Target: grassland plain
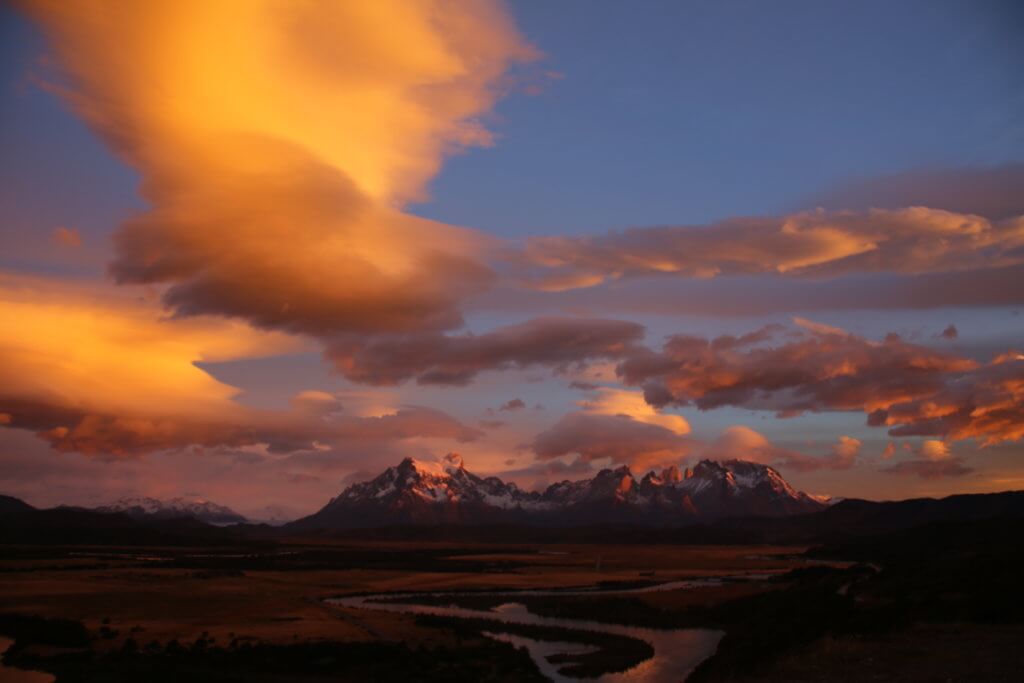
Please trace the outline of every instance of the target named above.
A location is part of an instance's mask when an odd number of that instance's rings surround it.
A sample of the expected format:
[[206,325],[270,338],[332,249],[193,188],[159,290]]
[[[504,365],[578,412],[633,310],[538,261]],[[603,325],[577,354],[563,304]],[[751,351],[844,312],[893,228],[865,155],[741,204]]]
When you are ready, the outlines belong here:
[[[932,538],[915,544],[922,532],[864,543],[813,549],[802,546],[719,546],[330,541],[296,541],[212,550],[208,547],[4,547],[0,559],[0,634],[16,639],[7,661],[57,674],[59,681],[173,680],[187,675],[193,680],[495,680],[540,680],[540,674],[524,651],[480,635],[492,624],[332,606],[325,598],[375,593],[459,592],[439,599],[475,609],[488,609],[510,599],[484,595],[485,591],[593,587],[595,594],[513,598],[536,614],[652,628],[714,628],[726,631],[717,653],[694,672],[692,681],[1009,680],[1024,662],[1013,644],[1024,636],[1009,570],[1000,566],[1015,551],[995,542],[1010,530],[970,526],[959,532],[940,529],[947,553]],[[566,672],[585,676],[620,670],[645,657],[643,648],[581,633],[536,634],[598,647],[598,652],[566,659]],[[725,581],[680,590],[635,594],[600,592],[609,589],[705,577],[739,576],[764,576],[764,580]],[[985,660],[984,666],[962,655],[966,646]],[[929,644],[946,644],[945,652],[929,658]]]

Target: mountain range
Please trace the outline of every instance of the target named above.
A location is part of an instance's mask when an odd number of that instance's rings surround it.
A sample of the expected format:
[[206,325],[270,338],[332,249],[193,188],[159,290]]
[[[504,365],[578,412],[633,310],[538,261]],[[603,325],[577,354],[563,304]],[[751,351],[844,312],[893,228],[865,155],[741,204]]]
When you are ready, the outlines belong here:
[[628,466],[602,470],[590,479],[556,482],[542,491],[526,491],[497,477],[481,477],[467,470],[461,457],[450,453],[440,464],[408,458],[369,481],[351,485],[318,512],[285,526],[292,531],[305,531],[407,525],[455,525],[504,523],[573,526],[607,523],[677,526],[734,517],[776,517],[816,512],[827,507],[829,500],[797,491],[772,467],[742,460],[702,461],[692,468],[681,470],[674,466],[636,478]]
[[190,518],[214,525],[224,525],[246,523],[246,518],[229,508],[203,499],[178,497],[167,500],[161,500],[149,497],[126,497],[112,503],[94,508],[97,513],[123,513],[134,518],[170,519],[177,518]]
[[[536,513],[526,510],[520,513],[521,524],[507,517],[449,523],[437,516],[435,526],[425,526],[421,518],[380,514],[374,527],[369,519],[340,523],[330,518],[355,508],[343,494],[317,514],[282,527],[247,524],[216,527],[191,517],[162,518],[146,515],[133,517],[121,512],[106,512],[63,506],[40,510],[16,498],[0,495],[0,544],[57,545],[118,545],[133,546],[265,545],[313,532],[324,532],[341,537],[372,539],[440,540],[465,542],[578,543],[799,544],[803,545],[844,543],[926,529],[939,540],[949,525],[961,525],[969,531],[977,524],[1004,521],[1012,526],[1024,518],[1024,490],[986,494],[961,494],[939,499],[924,498],[882,502],[862,500],[818,501],[819,509],[805,514],[754,516],[725,516],[709,521],[697,520],[665,526],[650,523],[654,516],[632,518],[607,516],[605,522],[588,523],[583,515],[554,522],[559,508],[542,508]],[[527,499],[542,500],[545,493],[524,493]],[[355,490],[364,493],[372,481],[356,485]],[[401,518],[418,520],[412,524],[393,521]],[[690,479],[701,479],[696,466]],[[417,469],[438,469],[435,464]]]

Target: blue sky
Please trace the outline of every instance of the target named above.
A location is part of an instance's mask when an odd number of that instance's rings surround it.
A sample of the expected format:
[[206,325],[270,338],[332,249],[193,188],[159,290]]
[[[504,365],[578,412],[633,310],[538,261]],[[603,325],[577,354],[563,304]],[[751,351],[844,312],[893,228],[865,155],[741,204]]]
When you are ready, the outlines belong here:
[[1016,3],[952,2],[564,2],[513,2],[512,10],[524,34],[546,54],[543,66],[565,77],[549,81],[542,97],[515,96],[499,104],[496,129],[502,137],[494,148],[475,150],[450,160],[432,185],[433,201],[415,210],[427,216],[507,235],[590,232],[637,225],[701,223],[736,215],[773,214],[807,206],[822,191],[854,179],[919,168],[996,165],[1024,158],[1024,51],[1019,44],[1024,14]]

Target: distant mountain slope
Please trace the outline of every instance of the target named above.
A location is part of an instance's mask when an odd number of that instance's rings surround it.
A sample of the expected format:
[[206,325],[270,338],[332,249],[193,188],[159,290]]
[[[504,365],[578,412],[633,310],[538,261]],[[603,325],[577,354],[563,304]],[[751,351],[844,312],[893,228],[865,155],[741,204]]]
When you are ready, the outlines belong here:
[[879,502],[853,499],[841,501],[816,514],[804,515],[775,520],[761,519],[737,519],[725,521],[724,525],[751,533],[769,542],[830,542],[844,538],[853,538],[900,531],[932,524],[952,522],[968,522],[991,519],[1024,519],[1024,490],[989,494],[960,494],[938,499],[926,498]]
[[12,496],[0,495],[0,515],[30,512],[36,509],[35,508],[21,500]]
[[192,518],[159,519],[155,518],[134,518],[122,513],[107,513],[72,507],[59,507],[50,509],[20,508],[5,505],[0,507],[0,543],[35,545],[181,545],[231,544],[243,540],[243,536],[230,530],[218,528]]
[[794,489],[772,467],[750,462],[734,460],[718,463],[706,460],[683,472],[674,467],[649,473],[638,482],[628,467],[603,470],[590,479],[553,484],[542,493],[525,491],[496,477],[480,477],[468,471],[460,457],[451,453],[442,464],[406,459],[370,481],[352,485],[315,514],[286,525],[285,530],[300,531],[405,525],[541,524],[558,526],[609,523],[675,526],[736,516],[780,516],[820,511],[826,503]]
[[157,519],[190,518],[214,525],[227,525],[247,522],[246,518],[227,507],[204,500],[178,497],[166,501],[148,497],[131,497],[118,500],[113,503],[95,508],[95,512],[108,513],[123,513],[134,518],[143,518],[147,517]]

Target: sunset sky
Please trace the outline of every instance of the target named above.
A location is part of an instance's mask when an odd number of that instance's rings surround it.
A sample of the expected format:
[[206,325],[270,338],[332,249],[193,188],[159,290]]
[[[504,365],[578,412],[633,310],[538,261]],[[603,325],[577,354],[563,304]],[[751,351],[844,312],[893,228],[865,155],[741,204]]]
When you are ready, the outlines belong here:
[[743,458],[774,465],[797,487],[816,494],[883,499],[1024,488],[1024,10],[1012,1],[575,2],[432,0],[318,3],[243,0],[105,3],[86,0],[30,0],[0,9],[0,492],[40,505],[97,505],[127,495],[206,497],[258,519],[309,514],[345,488],[409,456],[431,460],[457,450],[474,473],[500,475],[530,489],[626,463],[636,471],[708,458]]

